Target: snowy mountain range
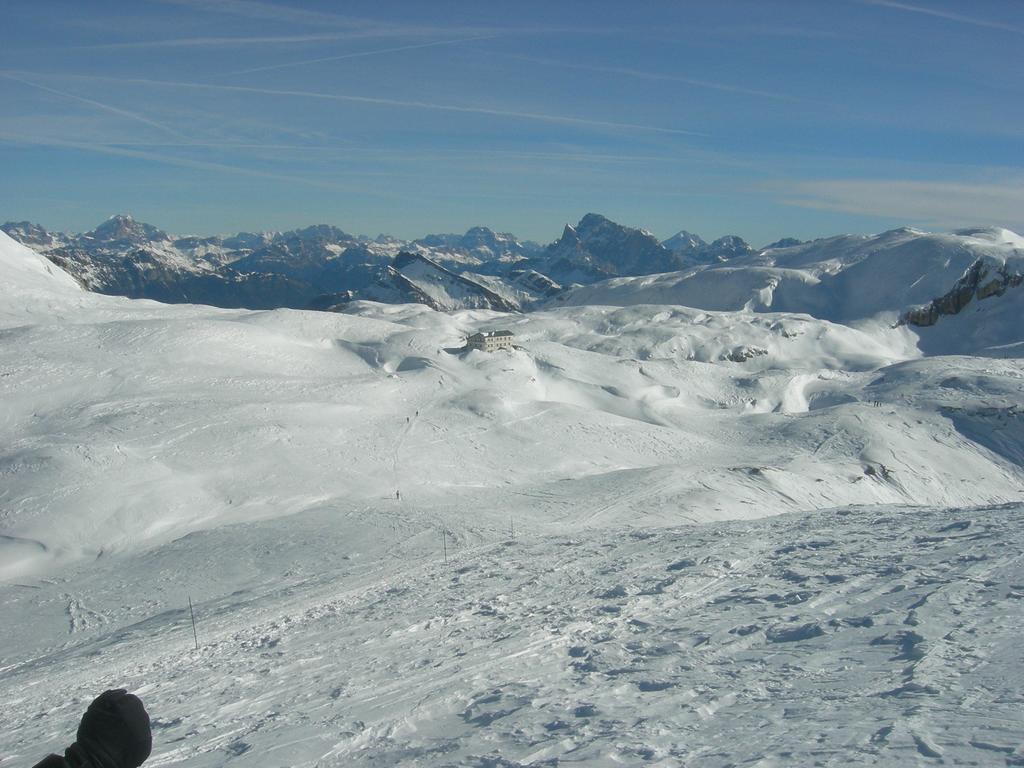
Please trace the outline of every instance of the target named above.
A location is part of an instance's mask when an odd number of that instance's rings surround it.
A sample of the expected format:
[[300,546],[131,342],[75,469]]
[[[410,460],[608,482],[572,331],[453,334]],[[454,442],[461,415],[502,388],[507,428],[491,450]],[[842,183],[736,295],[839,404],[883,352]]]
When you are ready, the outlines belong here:
[[528,302],[543,295],[543,290],[535,294],[529,282],[515,281],[524,268],[516,264],[539,252],[539,247],[478,226],[463,235],[432,235],[419,241],[407,242],[384,236],[373,239],[352,235],[326,224],[280,233],[241,233],[228,237],[172,237],[155,227],[118,214],[91,231],[80,235],[54,234],[28,222],[8,223],[2,227],[11,237],[38,250],[79,279],[86,288],[102,293],[177,303],[200,303],[223,307],[272,308],[300,308],[331,305],[331,298],[373,297],[401,302],[427,300],[438,293],[415,281],[395,277],[403,269],[392,262],[400,253],[415,254],[462,279],[460,297],[440,298],[437,307],[482,306],[503,310],[519,300],[504,298],[483,285],[472,286],[474,269],[492,275],[511,275],[503,292]]
[[979,345],[1004,351],[1016,341],[1014,314],[1020,301],[1024,258],[1024,238],[1005,229],[967,229],[943,235],[902,228],[871,236],[845,235],[804,243],[788,238],[756,250],[734,235],[710,243],[684,230],[661,243],[650,233],[589,213],[546,248],[477,226],[463,235],[441,234],[406,242],[382,235],[372,240],[324,224],[282,233],[242,233],[229,237],[172,237],[157,228],[120,215],[81,235],[54,234],[28,222],[4,224],[4,231],[64,268],[90,290],[129,297],[258,309],[282,307],[342,310],[352,302],[421,303],[438,310],[477,309],[524,311],[554,306],[593,305],[675,304],[703,309],[799,312],[845,324],[879,317],[927,328],[972,306],[965,317],[984,316],[984,322],[959,319],[965,337],[981,341],[957,341],[945,333],[942,347],[931,351],[977,350]]
[[[553,299],[563,303],[634,303],[656,299],[711,309],[778,308],[847,321],[884,311],[909,312],[946,294],[977,259],[989,258],[993,245],[1019,250],[1019,237],[990,230],[969,230],[943,236],[902,229],[872,237],[844,236],[804,243],[787,238],[758,251],[733,235],[708,243],[685,230],[661,243],[648,232],[623,226],[589,213],[575,227],[567,225],[561,238],[545,248],[479,226],[462,235],[431,235],[409,243],[381,235],[372,241],[323,224],[283,233],[240,233],[232,237],[173,238],[155,227],[118,215],[82,236],[57,234],[26,222],[4,224],[4,231],[65,267],[91,290],[118,295],[231,307],[339,308],[354,299],[425,303],[436,309],[489,308],[501,310],[538,308]],[[870,306],[856,299],[861,286],[842,287],[849,281],[886,273],[886,290]],[[563,286],[589,286],[567,291]]]
[[[77,235],[52,233],[30,222],[7,223],[1,228],[13,238],[41,252],[76,276],[86,287],[97,292],[176,303],[204,303],[222,307],[293,308],[335,306],[341,299],[370,298],[394,302],[424,301],[437,308],[532,308],[560,291],[563,284],[592,282],[609,277],[667,271],[698,263],[715,263],[751,249],[738,238],[723,238],[710,245],[701,242],[676,254],[644,231],[624,227],[596,214],[587,214],[576,227],[567,225],[562,238],[546,247],[483,227],[473,227],[464,234],[435,234],[409,242],[382,235],[373,239],[351,235],[333,226],[319,225],[282,233],[241,233],[228,237],[172,237],[157,228],[124,215],[114,216],[90,232]],[[398,280],[395,272],[408,272],[392,262],[401,253],[417,255],[463,279],[460,292],[442,297],[407,275]],[[438,272],[427,283],[441,279]]]

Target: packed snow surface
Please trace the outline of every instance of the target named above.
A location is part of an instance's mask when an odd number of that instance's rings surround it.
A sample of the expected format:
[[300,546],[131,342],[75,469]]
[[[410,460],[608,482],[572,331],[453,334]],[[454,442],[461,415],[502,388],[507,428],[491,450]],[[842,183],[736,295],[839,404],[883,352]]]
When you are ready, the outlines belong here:
[[[154,766],[688,764],[1011,764],[1024,760],[1019,641],[1024,591],[1024,365],[1018,357],[923,357],[917,332],[881,322],[849,326],[786,312],[719,312],[656,304],[566,307],[523,315],[356,302],[346,314],[226,310],[89,295],[58,269],[0,235],[0,685],[0,766],[29,764],[68,743],[86,703],[105,687],[124,686],[142,695],[155,720]],[[511,329],[518,348],[493,354],[461,351],[466,333]],[[195,603],[200,648],[195,650],[187,605]]]
[[[12,584],[0,591],[5,615],[15,620],[4,633],[3,751],[13,765],[24,765],[66,742],[92,693],[117,682],[140,693],[154,717],[154,765],[358,766],[675,765],[810,765],[1019,764],[1023,721],[1019,643],[1024,611],[1022,504],[956,510],[866,506],[704,526],[618,529],[580,525],[576,533],[550,534],[528,527],[511,536],[456,534],[443,562],[438,528],[401,511],[323,512],[192,535],[151,553],[87,564],[47,580]],[[196,603],[200,648],[196,651],[184,595],[189,589]]]

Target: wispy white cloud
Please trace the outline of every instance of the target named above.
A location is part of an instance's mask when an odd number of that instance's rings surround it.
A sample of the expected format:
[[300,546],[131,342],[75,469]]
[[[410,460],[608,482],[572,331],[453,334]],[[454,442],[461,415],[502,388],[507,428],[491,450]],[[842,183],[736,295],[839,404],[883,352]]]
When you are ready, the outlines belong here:
[[754,89],[727,83],[664,73],[651,72],[629,68],[587,64],[532,56],[510,55],[511,58],[547,66],[618,75],[639,79],[680,83],[702,88],[783,101],[803,101],[799,97],[776,91],[769,91]]
[[970,181],[937,181],[874,179],[849,179],[779,182],[768,187],[781,196],[784,203],[801,207],[889,218],[903,221],[926,222],[943,226],[960,226],[974,224],[994,224],[1019,228],[1024,222],[1024,179],[1017,170],[1006,173],[1006,180],[993,183]]
[[183,136],[180,132],[164,124],[140,114],[61,90],[55,89],[23,78],[13,74],[0,72],[0,76],[38,90],[89,105],[106,112],[153,127],[163,132],[176,136]]
[[861,0],[864,4],[882,7],[929,16],[959,23],[986,28],[1002,30],[1024,35],[1024,27],[1007,23],[960,14],[929,7],[920,6],[891,0]]
[[734,36],[746,36],[803,39],[842,39],[848,36],[835,29],[824,29],[789,25],[760,24],[762,25],[749,25],[733,26],[719,33]]
[[[118,148],[144,147],[154,149],[206,149],[245,152],[249,151],[304,154],[324,158],[374,158],[374,163],[381,160],[396,159],[402,163],[418,160],[441,158],[452,161],[503,158],[513,161],[534,160],[544,163],[559,162],[582,164],[634,165],[638,164],[675,165],[692,163],[694,159],[689,152],[675,152],[669,155],[617,154],[577,151],[520,151],[491,148],[481,149],[462,149],[350,146],[232,141],[145,141],[112,139],[89,143]],[[701,157],[709,153],[699,152]],[[713,155],[717,163],[719,156]]]
[[328,12],[312,10],[256,0],[157,0],[163,4],[190,7],[198,10],[242,17],[252,19],[287,23],[311,25],[325,25],[351,27],[363,27],[368,25],[365,20]]
[[299,90],[265,88],[179,81],[170,81],[141,78],[124,78],[93,75],[63,75],[69,79],[79,79],[181,89],[242,93],[261,95],[334,101],[378,106],[492,116],[585,127],[691,136],[706,136],[696,131],[671,127],[612,121],[555,114],[428,102]]
[[428,42],[367,51],[354,52],[325,57],[316,58],[250,68],[227,73],[226,76],[248,74],[315,64],[365,57],[440,46],[445,46],[482,40],[493,39],[492,35]]
[[283,35],[241,37],[225,36],[188,37],[157,40],[136,40],[132,41],[78,46],[79,49],[92,50],[107,50],[194,47],[222,47],[260,45],[292,45],[308,43],[333,42],[358,37],[349,33],[331,34]]
[[132,158],[166,165],[294,183],[323,188],[342,189],[372,195],[373,191],[361,185],[343,184],[333,180],[325,180],[278,173],[252,168],[190,158],[178,157],[111,144],[74,141],[50,137],[42,137],[23,134],[0,132],[0,142],[15,144],[61,148],[84,151],[100,154]]
[[396,23],[274,3],[261,0],[156,0],[164,4],[189,7],[202,11],[277,23],[324,28],[344,29],[363,36],[390,37],[441,36],[483,34],[493,33],[494,29],[468,28],[458,28],[432,25]]
[[[140,146],[200,148],[221,146],[201,143],[146,145],[134,145],[129,143],[80,141],[0,130],[0,144],[24,145],[87,152],[102,155],[128,158],[168,166],[199,170],[220,175],[232,175],[355,193],[362,197],[393,199],[395,194],[366,181],[386,179],[401,180],[403,184],[424,184],[423,178],[414,173],[410,173],[406,162],[398,163],[391,169],[383,168],[375,162],[371,169],[356,166],[333,172],[330,179],[313,178],[291,174],[285,174],[239,165],[171,155],[134,148]],[[549,189],[512,190],[500,184],[500,189],[489,193],[481,190],[445,190],[445,197],[452,198],[534,199],[547,197],[558,199],[562,193]],[[500,169],[504,172],[527,171],[532,174],[545,173],[556,176],[559,172],[550,161],[565,157],[557,154],[508,153],[515,164]],[[597,155],[586,160],[586,167],[591,171],[593,161],[613,159]],[[477,157],[493,161],[496,153],[480,152]],[[523,159],[539,161],[536,165],[524,166]],[[380,150],[381,155],[394,156],[391,150]],[[248,145],[254,148],[270,149],[274,146]],[[492,173],[496,168],[489,164],[486,169]],[[411,157],[420,157],[419,153],[410,152]]]

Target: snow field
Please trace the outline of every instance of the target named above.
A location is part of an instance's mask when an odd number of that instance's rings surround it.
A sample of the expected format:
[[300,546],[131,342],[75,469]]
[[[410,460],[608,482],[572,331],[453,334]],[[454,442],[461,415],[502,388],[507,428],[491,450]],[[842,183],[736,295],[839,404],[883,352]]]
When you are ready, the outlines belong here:
[[[0,244],[4,297],[0,310],[0,678],[1,768],[34,760],[65,745],[86,703],[103,687],[126,686],[142,695],[155,719],[154,765],[592,765],[1016,764],[1021,762],[1020,666],[1024,365],[1018,357],[921,357],[914,332],[880,323],[849,327],[794,314],[721,313],[661,305],[567,307],[524,316],[356,302],[347,314],[242,311],[130,301],[84,293],[32,254]],[[467,332],[497,327],[513,330],[519,349],[490,355],[459,350]],[[196,602],[201,647],[193,650],[187,597]]]
[[[1020,362],[951,358],[892,364],[915,356],[906,329],[848,328],[803,316],[726,314],[657,306],[569,308],[517,317],[476,310],[445,315],[420,306],[357,305],[351,314],[230,311],[88,296],[96,306],[76,309],[76,323],[53,319],[6,327],[0,357],[5,515],[0,574],[42,571],[57,562],[144,547],[219,524],[292,514],[330,504],[346,510],[394,497],[396,490],[423,514],[503,526],[510,515],[560,530],[580,522],[627,520],[639,525],[744,517],[852,503],[980,504],[1021,498],[1019,405],[1024,385]],[[521,349],[491,355],[458,351],[467,330],[503,325],[516,332]],[[998,437],[987,436],[986,418],[1007,420]],[[880,370],[890,386],[876,385]]]
[[[398,534],[404,543],[393,549],[372,515],[361,520],[376,536],[329,512],[203,531],[150,553],[82,565],[53,579],[2,587],[5,614],[27,624],[36,611],[65,606],[65,639],[52,646],[37,635],[27,658],[5,656],[0,673],[10,694],[0,706],[7,727],[3,752],[14,765],[65,743],[92,691],[118,683],[140,692],[154,717],[155,766],[275,765],[543,765],[926,764],[1001,765],[1020,761],[1022,725],[1018,639],[1024,615],[1022,504],[958,510],[893,507],[851,508],[713,525],[647,529],[582,529],[578,535],[526,535],[453,548],[446,566],[437,541]],[[216,598],[198,596],[228,551],[235,553]],[[182,592],[193,589],[202,647],[195,652]]]

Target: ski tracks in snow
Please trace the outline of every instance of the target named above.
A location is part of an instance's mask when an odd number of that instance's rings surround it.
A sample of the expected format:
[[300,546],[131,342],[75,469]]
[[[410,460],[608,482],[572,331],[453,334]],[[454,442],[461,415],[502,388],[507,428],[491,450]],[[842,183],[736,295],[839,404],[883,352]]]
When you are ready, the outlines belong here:
[[[578,535],[528,536],[455,552],[448,565],[423,551],[350,564],[291,583],[199,606],[201,649],[190,651],[187,615],[177,614],[118,628],[94,625],[72,644],[32,663],[0,670],[4,689],[24,692],[0,704],[8,728],[3,752],[26,759],[70,728],[91,692],[115,683],[140,691],[155,719],[154,765],[215,766],[239,759],[256,766],[635,764],[872,764],[901,766],[913,761],[998,765],[1023,759],[1019,635],[1024,622],[1024,521],[1020,504],[1002,507],[951,511],[905,508],[854,508],[744,522],[666,529],[581,531]],[[73,601],[78,622],[94,613]]]

